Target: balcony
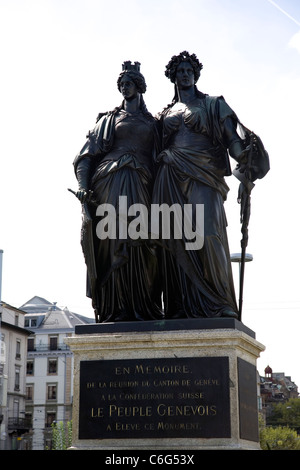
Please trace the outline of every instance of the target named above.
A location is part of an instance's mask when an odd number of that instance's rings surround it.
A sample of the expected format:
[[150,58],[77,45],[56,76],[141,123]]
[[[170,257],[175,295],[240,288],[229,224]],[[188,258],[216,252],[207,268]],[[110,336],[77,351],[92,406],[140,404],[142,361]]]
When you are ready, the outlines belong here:
[[9,433],[11,433],[15,432],[19,435],[23,434],[27,432],[31,429],[31,422],[29,419],[25,418],[18,418],[14,417],[12,418],[8,418],[8,429]]
[[70,350],[69,346],[63,343],[61,344],[59,344],[55,347],[51,346],[53,345],[48,345],[44,344],[31,346],[28,345],[28,352],[38,352],[57,351],[66,351]]

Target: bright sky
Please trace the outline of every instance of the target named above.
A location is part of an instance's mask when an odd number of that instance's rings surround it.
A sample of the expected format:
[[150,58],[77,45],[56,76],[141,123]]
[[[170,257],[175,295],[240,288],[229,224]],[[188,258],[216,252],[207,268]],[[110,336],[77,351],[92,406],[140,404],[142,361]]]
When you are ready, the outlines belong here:
[[[300,35],[300,2],[295,0],[199,0],[125,0],[0,0],[1,84],[0,126],[1,130],[0,189],[0,247],[3,251],[2,300],[18,308],[36,294],[82,315],[93,317],[90,300],[85,297],[85,267],[80,244],[81,206],[67,188],[77,188],[72,165],[73,159],[84,143],[87,131],[93,127],[98,113],[111,109],[122,102],[116,84],[123,60],[139,61],[147,83],[145,102],[154,115],[172,100],[173,87],[164,74],[165,67],[172,55],[185,50],[195,53],[204,66],[198,85],[200,90],[211,95],[223,95],[243,123],[261,137],[270,156],[271,170],[265,178],[257,182],[252,194],[252,211],[249,228],[248,252],[253,255],[253,262],[246,264],[243,318],[243,323],[255,331],[257,340],[267,346],[257,363],[261,375],[268,364],[277,372],[285,372],[300,386],[299,348],[300,304],[299,263],[299,181]],[[226,208],[230,249],[232,253],[240,251],[239,206],[236,201],[238,182],[232,175],[227,182],[231,189]],[[238,298],[238,265],[233,265]]]

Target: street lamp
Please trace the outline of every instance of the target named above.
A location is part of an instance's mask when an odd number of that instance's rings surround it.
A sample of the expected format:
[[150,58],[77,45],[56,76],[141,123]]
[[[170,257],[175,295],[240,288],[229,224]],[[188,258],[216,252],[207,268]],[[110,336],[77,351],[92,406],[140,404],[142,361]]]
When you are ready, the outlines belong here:
[[[234,253],[230,255],[230,258],[231,262],[237,262],[241,263],[242,259],[242,254],[240,253]],[[245,262],[249,262],[253,260],[253,255],[251,254],[246,253],[245,256]]]
[[0,249],[0,319],[1,317],[2,309],[1,311],[2,302],[2,296],[1,298],[2,292],[1,293],[2,289],[2,265],[3,251],[4,250]]

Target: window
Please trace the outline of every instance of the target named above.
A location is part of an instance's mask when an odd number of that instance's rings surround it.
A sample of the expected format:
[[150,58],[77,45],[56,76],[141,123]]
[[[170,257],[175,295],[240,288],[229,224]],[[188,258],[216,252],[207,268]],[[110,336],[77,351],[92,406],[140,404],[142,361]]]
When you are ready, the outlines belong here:
[[34,362],[33,360],[29,360],[27,361],[27,365],[26,374],[29,375],[34,375]]
[[48,384],[47,387],[47,400],[56,400],[57,398],[57,384]]
[[46,419],[46,427],[51,427],[51,425],[56,419],[56,413],[54,412],[47,412]]
[[15,370],[15,385],[14,389],[15,391],[19,391],[20,389],[20,368],[17,367]]
[[24,325],[24,326],[28,328],[29,327],[37,327],[37,320],[36,318],[32,319],[34,318],[25,318]]
[[34,351],[34,337],[29,337],[28,340],[28,346],[27,344],[28,351]]
[[15,314],[15,326],[18,326],[19,324],[19,315],[17,314]]
[[6,351],[5,344],[4,339],[5,341],[5,335],[0,333],[0,367],[3,366],[6,361]]
[[21,359],[21,342],[20,340],[16,340],[16,359]]
[[20,405],[19,400],[18,401],[17,399],[13,401],[13,417],[15,418],[19,418]]
[[53,444],[52,439],[47,439],[46,437],[45,442],[45,448],[51,450],[53,450]]
[[32,384],[28,385],[26,387],[26,400],[32,401],[33,399],[33,392],[34,388]]
[[27,423],[30,424],[31,429],[32,427],[32,413],[28,412],[25,412],[25,418]]
[[57,336],[51,336],[49,339],[50,350],[57,350],[58,340]]
[[49,376],[51,374],[57,374],[57,359],[49,359],[48,362],[48,372]]

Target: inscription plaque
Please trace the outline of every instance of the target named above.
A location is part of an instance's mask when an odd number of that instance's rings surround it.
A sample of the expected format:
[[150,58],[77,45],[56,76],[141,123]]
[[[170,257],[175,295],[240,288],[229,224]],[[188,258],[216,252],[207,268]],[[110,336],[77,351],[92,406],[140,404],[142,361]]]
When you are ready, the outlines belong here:
[[240,426],[240,438],[258,442],[259,440],[258,416],[257,391],[257,374],[256,367],[238,357],[238,369],[239,391],[239,404]]
[[216,357],[196,358],[173,358],[81,361],[80,366],[79,439],[166,438],[221,438],[231,437],[230,422],[229,378],[229,362],[227,357]]

